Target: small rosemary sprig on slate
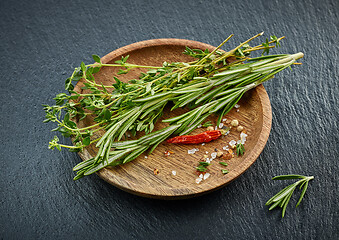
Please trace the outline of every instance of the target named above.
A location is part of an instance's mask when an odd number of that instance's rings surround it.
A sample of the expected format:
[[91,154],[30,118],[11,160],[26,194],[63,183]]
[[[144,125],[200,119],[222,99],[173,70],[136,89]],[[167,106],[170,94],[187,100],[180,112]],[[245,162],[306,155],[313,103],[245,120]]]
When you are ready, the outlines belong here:
[[300,189],[303,188],[299,199],[296,205],[296,207],[298,207],[302,200],[305,194],[310,180],[314,179],[314,176],[291,175],[290,175],[282,175],[271,178],[274,180],[281,180],[298,179],[302,179],[286,187],[280,191],[270,199],[267,201],[265,205],[271,205],[269,209],[270,210],[275,209],[273,208],[278,207],[282,208],[282,219],[285,215],[286,208],[295,189],[299,186]]

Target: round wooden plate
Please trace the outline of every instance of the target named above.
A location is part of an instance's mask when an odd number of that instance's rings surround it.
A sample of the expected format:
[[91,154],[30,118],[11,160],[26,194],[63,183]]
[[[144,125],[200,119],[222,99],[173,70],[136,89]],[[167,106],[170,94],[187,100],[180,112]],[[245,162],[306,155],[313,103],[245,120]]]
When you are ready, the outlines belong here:
[[[146,157],[145,153],[130,163],[112,168],[108,166],[97,173],[100,177],[109,183],[125,191],[145,197],[164,199],[179,199],[193,197],[207,193],[226,185],[244,173],[255,161],[263,149],[267,141],[271,127],[272,116],[270,103],[267,93],[262,85],[256,88],[246,93],[240,101],[238,111],[234,108],[224,117],[230,120],[237,119],[247,132],[248,136],[245,145],[246,153],[240,157],[235,156],[231,160],[215,159],[208,168],[211,176],[197,184],[196,180],[198,176],[195,168],[207,151],[209,156],[216,149],[222,150],[232,140],[238,141],[241,135],[233,128],[228,135],[206,144],[190,145],[179,145],[164,143],[160,144],[153,153]],[[192,61],[192,58],[182,53],[186,46],[195,49],[208,49],[212,51],[215,47],[201,42],[179,39],[155,39],[135,43],[118,49],[101,58],[103,63],[112,63],[124,56],[130,55],[128,62],[135,64],[155,66],[161,66],[164,61],[171,62],[179,62]],[[114,82],[113,77],[117,72],[118,68],[103,67],[100,72],[95,75],[96,82],[110,85]],[[89,146],[80,153],[81,159],[85,160],[95,156],[97,149],[93,146]],[[119,80],[126,81],[136,78],[143,69],[134,69],[125,75],[119,75]],[[171,117],[186,111],[185,109],[179,109],[173,112],[166,110],[163,118]],[[168,125],[159,121],[155,129],[163,128]],[[188,149],[199,148],[195,154],[188,154]],[[90,124],[92,120],[78,123],[80,127]],[[217,117],[212,115],[208,120],[216,123]],[[190,134],[202,132],[207,129],[199,128]],[[76,87],[77,92],[81,89],[83,83],[79,82]],[[228,163],[227,167],[222,166],[218,161],[224,161]],[[224,175],[220,169],[226,169],[230,172]],[[168,156],[164,155],[165,151],[174,152]],[[154,169],[160,170],[158,174],[154,175]],[[176,176],[171,172],[176,171]]]

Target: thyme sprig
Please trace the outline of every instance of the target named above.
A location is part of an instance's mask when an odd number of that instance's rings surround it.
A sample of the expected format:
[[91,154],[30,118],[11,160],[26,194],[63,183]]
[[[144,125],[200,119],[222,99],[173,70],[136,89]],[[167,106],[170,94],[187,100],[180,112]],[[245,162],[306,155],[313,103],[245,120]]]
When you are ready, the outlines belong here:
[[296,179],[300,179],[300,180],[286,187],[280,191],[270,199],[266,202],[266,206],[271,205],[269,209],[270,210],[274,209],[274,208],[278,207],[282,208],[282,219],[285,215],[286,208],[294,191],[297,187],[302,188],[303,188],[299,199],[296,205],[296,207],[298,207],[302,200],[305,194],[308,187],[308,184],[310,180],[314,179],[314,176],[291,175],[290,175],[282,175],[271,178],[274,180],[283,180]]

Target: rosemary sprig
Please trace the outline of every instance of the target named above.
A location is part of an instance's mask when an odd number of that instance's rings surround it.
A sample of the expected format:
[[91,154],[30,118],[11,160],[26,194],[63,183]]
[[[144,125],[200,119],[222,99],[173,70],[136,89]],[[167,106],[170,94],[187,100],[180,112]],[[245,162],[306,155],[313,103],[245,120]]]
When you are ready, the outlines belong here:
[[295,189],[299,186],[300,189],[303,188],[299,199],[296,205],[296,207],[298,207],[302,200],[305,194],[310,180],[314,179],[314,176],[291,175],[290,175],[282,175],[271,178],[274,180],[279,180],[298,179],[302,179],[286,187],[280,191],[270,199],[266,202],[266,206],[271,205],[269,209],[270,210],[271,210],[278,206],[278,207],[282,208],[282,219],[285,215],[286,208]]

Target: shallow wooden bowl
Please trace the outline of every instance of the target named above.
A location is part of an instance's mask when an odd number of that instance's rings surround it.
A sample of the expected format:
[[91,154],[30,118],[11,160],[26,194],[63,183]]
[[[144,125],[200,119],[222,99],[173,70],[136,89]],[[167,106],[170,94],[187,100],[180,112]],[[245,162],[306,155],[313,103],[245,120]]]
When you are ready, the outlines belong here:
[[[270,132],[272,117],[270,102],[267,93],[262,85],[246,93],[239,102],[240,108],[232,110],[224,117],[231,120],[236,118],[247,132],[248,136],[245,145],[246,153],[240,157],[236,156],[230,160],[215,159],[209,167],[210,177],[198,184],[195,181],[198,176],[195,168],[207,151],[209,156],[216,149],[222,150],[231,140],[239,140],[240,134],[235,129],[231,129],[230,134],[204,145],[179,145],[169,144],[165,142],[159,145],[154,152],[145,159],[145,153],[130,163],[112,168],[108,166],[97,173],[100,177],[109,183],[125,191],[145,197],[164,199],[179,199],[192,197],[208,193],[226,185],[244,173],[256,160],[266,144]],[[103,63],[112,63],[124,56],[130,55],[128,62],[141,65],[160,66],[164,61],[171,62],[193,61],[191,57],[181,54],[186,46],[193,49],[214,50],[213,46],[195,41],[176,39],[155,39],[135,43],[118,49],[101,58]],[[117,72],[118,68],[103,67],[100,72],[95,75],[96,83],[113,84],[113,77]],[[88,146],[80,155],[83,160],[89,159],[96,154],[97,149],[93,146]],[[126,75],[119,75],[119,79],[125,81],[136,78],[143,69],[134,69]],[[185,112],[185,109],[179,109],[174,112],[166,111],[163,118],[167,118]],[[168,125],[159,121],[155,129],[163,128]],[[188,154],[188,149],[199,148],[195,154]],[[92,121],[88,120],[77,124],[84,127]],[[212,115],[208,120],[216,123],[217,117]],[[207,129],[200,128],[195,130],[192,134],[201,132]],[[228,163],[227,167],[220,165],[218,161],[224,161]],[[222,174],[221,169],[230,170],[227,175]],[[75,90],[81,89],[82,83],[78,82]],[[166,156],[164,151],[172,151],[172,155]],[[154,175],[154,169],[159,170],[159,174]],[[176,175],[172,175],[172,171],[176,171]]]

